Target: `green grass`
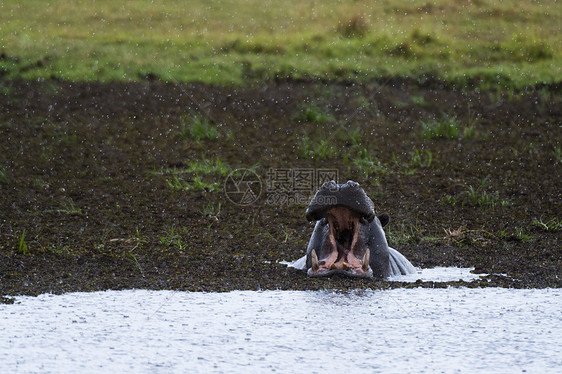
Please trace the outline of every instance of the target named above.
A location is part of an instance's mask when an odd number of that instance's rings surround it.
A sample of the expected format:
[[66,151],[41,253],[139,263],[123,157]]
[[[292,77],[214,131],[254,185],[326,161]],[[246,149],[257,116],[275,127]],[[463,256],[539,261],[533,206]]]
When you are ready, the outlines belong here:
[[544,231],[547,232],[557,231],[562,229],[562,220],[555,218],[553,218],[545,222],[543,221],[542,217],[538,220],[536,220],[531,223],[531,225],[538,227]]
[[23,230],[20,235],[20,237],[18,243],[18,252],[25,255],[29,254],[29,251],[28,246],[25,240],[25,230]]
[[350,18],[339,23],[337,29],[340,34],[344,37],[349,38],[361,38],[367,35],[370,27],[367,21],[365,16],[356,14]]
[[435,236],[429,236],[425,235],[421,227],[410,224],[392,224],[385,228],[386,234],[388,241],[392,245],[397,245],[418,244],[423,242],[427,243],[432,242],[438,242],[443,240]]
[[[489,193],[480,187],[476,188],[470,185],[467,188],[466,192],[468,196],[470,202],[475,206],[495,206],[499,200],[499,192],[495,191],[496,192]],[[503,206],[508,205],[508,201],[503,200],[499,203]]]
[[167,176],[166,183],[171,189],[179,191],[204,191],[211,192],[219,190],[220,183],[216,180],[226,177],[233,169],[219,158],[212,160],[203,157],[199,160],[193,160],[187,163],[186,167],[178,167],[162,169],[158,171],[154,169],[150,174],[159,176],[163,175]]
[[5,0],[0,11],[0,75],[10,78],[52,78],[77,81],[123,81],[153,79],[168,81],[197,81],[216,84],[242,84],[260,80],[286,77],[357,80],[396,76],[419,78],[434,76],[463,86],[472,85],[515,87],[561,81],[562,44],[560,40],[559,21],[562,17],[562,8],[555,1],[533,2],[510,0],[480,0],[471,2],[442,0],[393,0],[376,2],[365,0],[326,0],[312,4],[295,0],[279,2],[248,0],[191,1],[188,6],[176,0],[157,1],[143,0],[125,3],[108,0],[45,1],[37,0]]
[[183,117],[181,118],[181,122],[179,132],[180,137],[185,138],[193,139],[197,142],[204,140],[216,140],[218,137],[218,131],[217,127],[209,123],[209,119],[199,116],[194,116],[189,118]]
[[317,142],[310,139],[308,136],[304,135],[299,143],[299,147],[302,157],[316,159],[320,160],[332,158],[336,156],[337,152],[336,148],[329,140],[323,139]]
[[178,175],[174,175],[171,179],[167,179],[166,181],[169,187],[174,190],[181,191],[202,191],[211,192],[219,190],[219,182],[209,182],[202,180],[200,176],[196,175],[191,181],[187,181]]
[[217,206],[213,205],[210,201],[201,212],[201,213],[204,217],[216,219],[220,219],[221,210],[222,204],[219,202]]
[[0,166],[0,183],[7,184],[8,184],[9,180],[8,181],[8,176],[5,168]]
[[314,104],[306,104],[301,107],[296,119],[302,122],[307,122],[320,124],[324,124],[328,122],[333,120],[333,116],[330,113]]
[[427,104],[427,103],[423,95],[416,95],[410,97],[412,103],[419,106],[426,106]]
[[490,207],[494,208],[498,206],[505,207],[511,203],[508,200],[500,198],[500,195],[498,191],[490,192],[488,187],[489,183],[488,176],[482,180],[479,186],[475,187],[471,185],[467,185],[464,191],[455,196],[446,196],[444,200],[447,203],[454,206],[460,203],[461,206],[470,205],[478,207]]
[[186,229],[178,230],[173,224],[168,231],[162,236],[160,236],[160,244],[170,247],[175,247],[177,250],[182,251],[188,247],[188,243],[184,241],[182,235],[177,231],[182,231],[185,233]]
[[190,161],[187,169],[183,170],[188,173],[198,173],[206,175],[213,174],[217,174],[221,176],[226,176],[232,169],[218,157],[213,161],[205,158],[198,160]]
[[71,198],[70,198],[62,200],[59,205],[60,205],[58,209],[48,210],[48,212],[61,213],[61,214],[74,215],[82,215],[82,211],[81,211],[80,207],[77,206]]
[[421,121],[422,129],[422,138],[429,139],[466,139],[471,137],[474,129],[473,125],[462,125],[456,117],[448,116],[444,116],[440,119],[434,119],[426,121]]
[[352,129],[341,126],[338,133],[340,140],[344,141],[347,144],[356,147],[360,145],[363,137],[363,133],[360,127],[356,127]]
[[359,149],[358,155],[351,160],[351,163],[356,167],[360,174],[366,178],[374,175],[376,180],[381,176],[386,175],[387,171],[387,167],[379,160],[373,158],[366,148]]
[[562,163],[562,149],[560,146],[556,146],[553,153],[555,161],[558,163]]
[[417,244],[421,241],[421,237],[422,237],[420,228],[410,225],[406,228],[403,224],[402,227],[395,230],[390,226],[386,228],[386,235],[387,239],[390,244],[395,246],[411,244]]
[[525,233],[522,228],[516,227],[515,230],[515,234],[514,238],[517,240],[522,241],[530,241],[534,239],[533,237]]
[[423,152],[415,148],[410,154],[409,166],[416,167],[429,168],[432,164],[433,159],[433,155],[431,151],[427,150]]

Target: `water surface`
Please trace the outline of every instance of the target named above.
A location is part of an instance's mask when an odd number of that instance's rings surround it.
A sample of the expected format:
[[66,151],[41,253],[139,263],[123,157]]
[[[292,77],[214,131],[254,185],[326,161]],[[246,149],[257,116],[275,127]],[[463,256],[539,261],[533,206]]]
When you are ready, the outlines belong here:
[[419,289],[337,292],[329,291],[239,291],[227,293],[200,293],[138,290],[21,297],[12,305],[0,305],[0,372],[106,372],[110,369],[116,372],[166,373],[171,372],[329,372],[350,371],[397,373],[424,372],[490,372],[503,373],[527,372],[556,373],[562,365],[561,291],[557,289],[534,290],[449,288],[445,289]]

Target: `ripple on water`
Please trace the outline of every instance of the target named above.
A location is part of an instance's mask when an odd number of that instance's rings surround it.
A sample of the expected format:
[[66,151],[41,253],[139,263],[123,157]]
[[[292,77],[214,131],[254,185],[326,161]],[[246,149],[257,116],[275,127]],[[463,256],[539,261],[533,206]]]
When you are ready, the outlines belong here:
[[562,364],[562,332],[560,309],[562,292],[558,289],[522,290],[493,288],[479,289],[456,288],[438,289],[413,289],[338,291],[240,291],[225,293],[199,293],[139,290],[18,297],[14,305],[0,305],[0,330],[4,333],[0,343],[0,371],[21,372],[104,372],[108,370],[144,372],[209,372],[259,372],[276,370],[285,372],[362,371],[405,372],[470,372],[479,371],[508,372],[518,371],[556,373]]

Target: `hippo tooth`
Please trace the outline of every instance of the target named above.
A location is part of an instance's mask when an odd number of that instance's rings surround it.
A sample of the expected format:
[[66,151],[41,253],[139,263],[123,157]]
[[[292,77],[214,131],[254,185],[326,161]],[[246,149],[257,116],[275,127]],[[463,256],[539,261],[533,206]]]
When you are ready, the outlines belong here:
[[367,248],[363,258],[362,261],[362,270],[365,272],[367,272],[369,268],[370,254],[370,250],[371,249]]
[[312,271],[318,271],[319,267],[318,258],[315,250],[313,249],[311,253],[312,269]]

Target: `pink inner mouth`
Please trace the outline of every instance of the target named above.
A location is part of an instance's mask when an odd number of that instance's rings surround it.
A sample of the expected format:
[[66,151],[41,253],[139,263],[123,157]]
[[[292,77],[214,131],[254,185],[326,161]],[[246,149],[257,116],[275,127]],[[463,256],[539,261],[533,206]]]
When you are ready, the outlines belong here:
[[363,259],[364,251],[358,244],[359,216],[347,208],[342,206],[331,208],[326,214],[326,218],[329,224],[329,243],[326,244],[331,248],[331,252],[325,257],[318,260],[318,269],[312,269],[312,275],[321,275],[333,272],[335,271],[359,276],[367,273],[371,270],[366,265],[367,271],[363,266]]

